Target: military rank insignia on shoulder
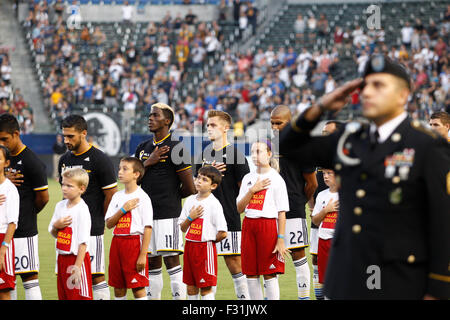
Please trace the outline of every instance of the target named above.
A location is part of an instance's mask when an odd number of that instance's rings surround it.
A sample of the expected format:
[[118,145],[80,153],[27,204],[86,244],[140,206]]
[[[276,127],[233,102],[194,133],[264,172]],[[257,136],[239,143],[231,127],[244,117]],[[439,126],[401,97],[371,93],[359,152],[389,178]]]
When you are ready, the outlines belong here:
[[410,122],[410,123],[413,128],[430,136],[435,139],[439,138],[438,137],[438,134],[434,131],[428,128],[427,129],[424,125],[423,126],[419,120],[414,120]]

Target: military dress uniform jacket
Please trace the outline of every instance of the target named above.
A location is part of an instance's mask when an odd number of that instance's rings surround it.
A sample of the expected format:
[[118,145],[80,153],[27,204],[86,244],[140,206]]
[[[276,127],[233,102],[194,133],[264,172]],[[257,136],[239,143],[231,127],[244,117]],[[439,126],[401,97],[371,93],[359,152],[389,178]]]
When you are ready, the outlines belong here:
[[[353,133],[345,134],[346,127],[327,137],[311,137],[309,132],[317,123],[307,122],[301,115],[281,132],[280,153],[307,165],[314,165],[334,169],[339,186],[340,209],[328,264],[325,283],[325,296],[334,299],[422,299],[426,294],[445,299],[449,299],[450,277],[450,160],[448,143],[429,130],[422,127],[418,121],[404,120],[384,143],[371,145],[369,125],[363,125]],[[343,161],[342,153],[353,161]],[[338,157],[338,146],[343,147]]]

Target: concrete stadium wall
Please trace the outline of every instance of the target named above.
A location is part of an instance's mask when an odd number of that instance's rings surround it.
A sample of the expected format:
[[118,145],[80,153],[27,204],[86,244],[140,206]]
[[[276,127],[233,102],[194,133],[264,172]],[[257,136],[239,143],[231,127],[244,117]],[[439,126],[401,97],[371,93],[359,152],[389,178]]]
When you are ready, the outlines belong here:
[[[158,22],[162,21],[168,10],[174,18],[179,12],[183,18],[188,12],[190,10],[197,15],[198,21],[209,21],[218,20],[219,12],[218,6],[212,5],[147,5],[138,10],[138,6],[134,5],[133,20],[135,22],[140,22],[151,21]],[[122,21],[122,6],[118,5],[80,5],[82,21],[97,22],[118,22]],[[28,14],[28,4],[19,4],[19,20],[21,21],[25,20]]]

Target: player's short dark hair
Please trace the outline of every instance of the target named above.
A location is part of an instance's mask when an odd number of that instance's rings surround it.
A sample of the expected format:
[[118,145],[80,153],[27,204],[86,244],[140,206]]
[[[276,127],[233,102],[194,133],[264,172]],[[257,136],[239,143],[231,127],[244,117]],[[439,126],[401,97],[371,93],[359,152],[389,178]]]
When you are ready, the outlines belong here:
[[222,175],[220,171],[216,168],[210,165],[206,166],[204,166],[199,169],[197,173],[198,175],[200,174],[204,176],[206,176],[210,178],[212,182],[212,184],[217,184],[218,186],[221,182],[222,180]]
[[133,169],[133,173],[138,172],[139,172],[139,176],[137,180],[137,182],[139,185],[145,173],[145,168],[142,162],[137,158],[129,156],[128,156],[121,158],[120,162],[121,161],[123,161],[131,164]]
[[439,119],[442,123],[445,126],[450,125],[450,114],[444,111],[434,112],[430,117],[430,119]]
[[73,114],[74,115],[69,115],[62,120],[61,125],[61,129],[66,128],[73,128],[79,132],[86,130],[86,132],[88,128],[86,120],[82,116]]
[[12,115],[7,113],[3,113],[5,114],[0,115],[0,132],[6,132],[10,134],[12,134],[16,131],[20,131],[19,123],[18,122],[15,116]]
[[11,157],[10,151],[6,146],[0,145],[0,150],[2,150],[5,160],[6,161],[10,160],[10,155]]

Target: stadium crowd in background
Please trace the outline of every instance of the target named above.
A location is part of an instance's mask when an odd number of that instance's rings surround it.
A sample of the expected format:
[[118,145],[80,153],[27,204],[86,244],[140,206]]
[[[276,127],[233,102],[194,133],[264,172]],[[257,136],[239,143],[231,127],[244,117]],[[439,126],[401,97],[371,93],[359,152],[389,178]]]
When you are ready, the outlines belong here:
[[11,82],[11,77],[12,69],[10,61],[10,54],[8,48],[0,48],[0,114],[7,113],[13,114],[18,120],[20,127],[21,133],[29,133],[33,132],[34,128],[33,111],[29,104],[25,101],[20,88],[15,88]]
[[[106,45],[106,37],[100,27],[88,29],[84,24],[80,30],[68,28],[60,13],[64,5],[58,2],[52,6],[43,1],[32,5],[26,23],[31,29],[37,57],[42,61],[51,61],[52,69],[45,81],[44,95],[52,118],[60,119],[70,112],[76,104],[92,104],[122,107],[129,104],[137,113],[148,113],[149,106],[158,101],[168,103],[175,108],[176,116],[174,128],[189,130],[196,124],[205,124],[206,111],[211,109],[224,110],[231,114],[236,125],[245,128],[258,120],[268,120],[272,109],[279,104],[288,105],[294,114],[302,111],[314,102],[315,97],[332,90],[346,79],[341,60],[350,55],[354,61],[353,74],[362,71],[371,53],[383,53],[405,64],[411,73],[415,88],[409,101],[408,110],[413,117],[427,121],[434,111],[448,110],[449,100],[448,96],[449,82],[448,52],[449,8],[442,21],[407,21],[401,30],[395,31],[402,43],[385,43],[385,30],[366,30],[359,26],[344,28],[331,28],[324,13],[315,15],[310,11],[299,15],[294,25],[296,46],[258,48],[253,52],[233,52],[230,47],[225,47],[220,23],[214,22],[210,23],[198,22],[195,14],[190,11],[185,17],[168,11],[161,23],[150,22],[146,30],[144,45],[139,47],[131,40],[125,48],[115,41],[111,47]],[[177,89],[185,87],[188,83],[187,76],[189,68],[205,71],[196,86],[196,92],[184,98],[176,94]],[[245,16],[252,7],[245,2],[233,1],[233,15],[239,29],[251,25],[249,16]],[[220,56],[220,63],[214,66],[215,73],[203,69],[207,63],[217,52]],[[312,51],[305,45],[305,38],[313,39],[319,44],[332,44]],[[351,116],[359,111],[359,102],[356,94],[352,102]],[[82,59],[81,54],[95,49],[96,55],[95,59]],[[227,17],[222,3],[221,20]]]

